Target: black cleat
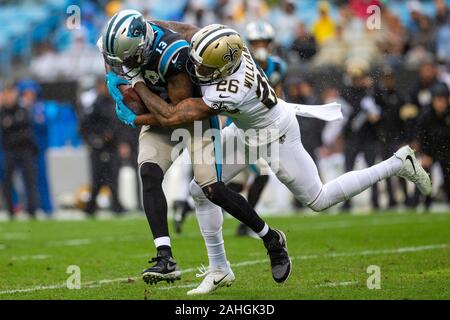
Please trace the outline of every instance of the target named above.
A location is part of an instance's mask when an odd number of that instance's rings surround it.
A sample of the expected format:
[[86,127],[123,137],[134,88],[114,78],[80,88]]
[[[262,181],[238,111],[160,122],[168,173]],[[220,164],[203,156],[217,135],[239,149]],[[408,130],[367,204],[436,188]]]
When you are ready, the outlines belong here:
[[176,280],[181,280],[181,273],[176,262],[172,257],[167,255],[163,255],[158,252],[158,256],[149,261],[149,263],[157,262],[156,264],[142,272],[142,277],[145,282],[150,285],[155,284],[161,281],[165,281],[168,283],[172,283]]
[[282,231],[278,230],[274,230],[278,235],[270,241],[264,244],[267,250],[268,250],[267,254],[269,255],[271,263],[271,271],[274,279],[277,283],[281,283],[287,280],[291,272],[291,266],[292,268],[291,260],[288,254],[287,247],[287,240],[285,235]]

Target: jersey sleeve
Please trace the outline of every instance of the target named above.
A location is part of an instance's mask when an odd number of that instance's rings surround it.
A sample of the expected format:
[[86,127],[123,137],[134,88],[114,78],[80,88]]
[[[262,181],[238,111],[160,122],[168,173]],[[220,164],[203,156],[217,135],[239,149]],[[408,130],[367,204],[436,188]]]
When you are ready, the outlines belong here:
[[165,79],[180,73],[185,72],[185,66],[189,58],[189,51],[188,53],[189,44],[187,41],[179,39],[169,44],[162,54],[160,60],[158,68],[161,76]]

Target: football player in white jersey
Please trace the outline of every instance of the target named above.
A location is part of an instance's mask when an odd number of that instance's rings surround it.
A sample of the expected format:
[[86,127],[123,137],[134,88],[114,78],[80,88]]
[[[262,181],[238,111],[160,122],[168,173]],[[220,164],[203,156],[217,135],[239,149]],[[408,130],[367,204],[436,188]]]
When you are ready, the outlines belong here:
[[[297,199],[315,211],[321,211],[358,194],[382,179],[396,175],[414,182],[423,194],[429,194],[431,190],[431,180],[415,157],[414,152],[409,146],[402,147],[390,158],[370,168],[349,172],[324,184],[320,179],[316,165],[302,145],[299,127],[293,106],[278,98],[263,73],[257,67],[238,33],[234,30],[222,25],[210,25],[199,30],[192,37],[189,52],[195,80],[202,83],[203,98],[188,98],[175,105],[171,105],[149,91],[145,93],[143,84],[139,82],[134,86],[143,100],[162,126],[171,126],[202,119],[220,113],[232,118],[234,123],[222,130],[222,144],[226,149],[223,155],[222,178],[225,183],[249,165],[248,155],[255,151],[265,159],[280,181],[284,183]],[[202,230],[221,238],[218,234],[221,229],[222,217],[220,208],[212,203],[193,179],[190,188],[195,204],[200,226]],[[210,270],[198,288],[192,290],[187,294],[200,294],[210,292],[216,288],[215,284],[221,275]],[[208,254],[209,258],[226,259],[224,254],[220,255],[218,246],[208,246],[208,242],[205,238],[208,253],[214,249],[214,255]],[[260,230],[252,230],[263,237],[269,228],[266,223]],[[237,143],[231,143],[238,136]],[[228,153],[233,153],[233,157],[228,157]],[[221,276],[226,277],[226,271]],[[237,153],[238,161],[234,157]],[[220,251],[225,252],[223,246]],[[158,125],[154,122],[149,124]]]

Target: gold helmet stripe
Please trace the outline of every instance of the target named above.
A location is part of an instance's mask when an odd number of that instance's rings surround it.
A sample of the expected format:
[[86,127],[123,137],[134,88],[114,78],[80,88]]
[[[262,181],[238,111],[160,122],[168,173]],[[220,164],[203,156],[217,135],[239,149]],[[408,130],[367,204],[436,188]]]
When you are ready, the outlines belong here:
[[209,45],[221,37],[233,34],[239,35],[238,34],[235,30],[229,28],[225,28],[223,29],[219,29],[212,33],[208,36],[200,40],[196,49],[196,50],[200,56],[202,55],[204,51],[208,48]]

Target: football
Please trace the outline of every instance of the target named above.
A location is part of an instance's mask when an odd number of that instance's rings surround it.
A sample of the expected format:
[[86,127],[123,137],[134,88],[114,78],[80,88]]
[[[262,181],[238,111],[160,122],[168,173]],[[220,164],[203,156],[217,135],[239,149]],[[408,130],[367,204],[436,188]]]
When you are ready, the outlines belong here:
[[123,100],[126,105],[137,115],[146,114],[144,113],[149,113],[149,111],[140,97],[137,93],[131,86],[127,85],[123,85],[119,87],[119,89],[123,96]]

